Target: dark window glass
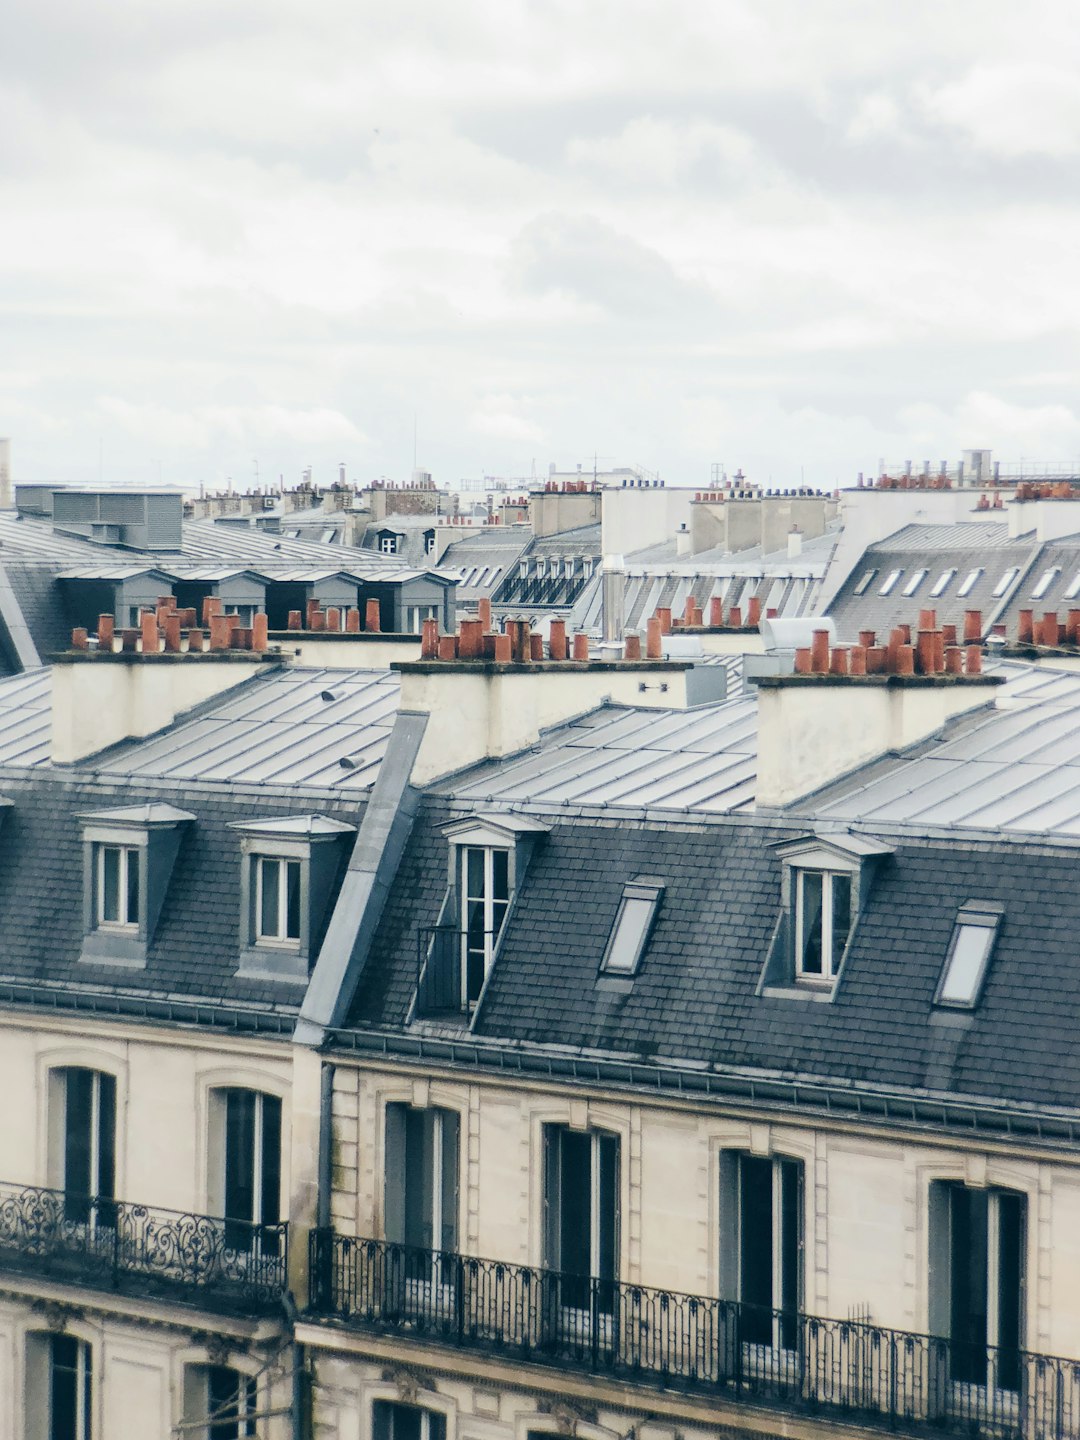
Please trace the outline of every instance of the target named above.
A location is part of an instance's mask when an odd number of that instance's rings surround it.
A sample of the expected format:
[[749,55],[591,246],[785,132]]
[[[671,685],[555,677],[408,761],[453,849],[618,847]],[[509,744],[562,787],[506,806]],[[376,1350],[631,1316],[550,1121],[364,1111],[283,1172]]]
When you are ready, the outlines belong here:
[[748,1342],[766,1345],[772,1344],[773,1224],[773,1169],[771,1160],[744,1155],[740,1168],[740,1298],[743,1308],[742,1336]]
[[802,875],[802,968],[804,974],[819,975],[823,974],[822,919],[823,877],[819,872],[805,871]]
[[91,1372],[89,1347],[83,1342],[69,1335],[52,1335],[50,1339],[50,1362],[49,1393],[50,1397],[49,1440],[89,1440],[91,1407]]
[[260,935],[270,938],[279,937],[280,863],[275,859],[265,859],[260,862],[261,884]]
[[120,849],[106,845],[101,852],[102,879],[101,898],[101,920],[107,923],[118,923],[120,919]]
[[999,1248],[998,1277],[998,1365],[997,1386],[1002,1389],[1020,1390],[1020,1364],[1024,1225],[1024,1196],[1000,1191],[997,1196]]
[[286,939],[300,939],[300,861],[293,860],[286,863],[287,881],[286,910]]
[[831,878],[832,898],[832,957],[829,973],[835,974],[838,970],[850,929],[852,884],[850,875],[833,874]]
[[951,1243],[951,1324],[950,1322],[953,1379],[982,1385],[986,1382],[988,1331],[987,1299],[988,1291],[988,1192],[955,1185],[951,1191],[950,1235]]
[[207,1373],[207,1392],[208,1415],[211,1422],[207,1428],[210,1440],[239,1440],[256,1435],[254,1416],[256,1409],[257,1385],[255,1379],[242,1376],[229,1366],[209,1366]]
[[373,1440],[445,1440],[445,1417],[436,1412],[424,1410],[418,1407],[387,1401],[375,1401],[373,1405]]

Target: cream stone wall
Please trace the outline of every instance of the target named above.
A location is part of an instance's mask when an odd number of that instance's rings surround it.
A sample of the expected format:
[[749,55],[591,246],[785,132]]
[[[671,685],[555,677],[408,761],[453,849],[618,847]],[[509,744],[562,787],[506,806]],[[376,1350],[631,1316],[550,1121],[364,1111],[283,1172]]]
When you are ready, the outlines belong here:
[[390,1101],[449,1107],[461,1115],[460,1244],[465,1253],[517,1264],[543,1264],[542,1129],[546,1122],[607,1129],[621,1136],[620,1268],[623,1281],[694,1294],[716,1295],[719,1287],[720,1153],[724,1149],[801,1159],[804,1169],[804,1310],[839,1320],[863,1316],[883,1327],[924,1332],[928,1329],[929,1195],[935,1180],[1014,1189],[1028,1197],[1026,1346],[1035,1351],[1080,1356],[1080,1163],[1049,1151],[1040,1154],[989,1142],[923,1138],[875,1125],[781,1120],[672,1100],[571,1091],[539,1084],[415,1076],[403,1070],[339,1063],[334,1073],[334,1226],[342,1232],[382,1239],[385,1107]]

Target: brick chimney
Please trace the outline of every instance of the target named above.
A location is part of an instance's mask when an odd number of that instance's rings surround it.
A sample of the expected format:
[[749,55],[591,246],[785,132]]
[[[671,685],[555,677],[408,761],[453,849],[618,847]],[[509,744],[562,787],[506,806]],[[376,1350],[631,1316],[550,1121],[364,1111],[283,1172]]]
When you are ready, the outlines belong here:
[[[204,632],[192,628],[181,632],[178,620],[187,613],[173,610],[158,618],[149,610],[143,614],[140,631],[115,631],[111,616],[98,617],[98,649],[88,649],[85,630],[74,631],[71,650],[53,657],[51,759],[58,764],[74,763],[124,740],[151,735],[171,725],[180,714],[250,678],[267,665],[281,665],[280,653],[266,650],[265,621],[254,631],[227,626],[218,646],[212,633],[211,649],[203,649]],[[218,624],[237,618],[214,616]]]
[[951,717],[989,704],[1005,678],[982,674],[980,646],[945,646],[932,612],[926,611],[914,646],[906,638],[907,626],[894,630],[887,645],[830,647],[827,631],[816,631],[811,646],[795,650],[795,674],[758,678],[758,773],[756,798],[758,807],[779,807],[791,804],[876,758],[910,747],[939,731]]
[[508,622],[506,634],[485,633],[482,620],[464,620],[457,636],[438,636],[434,622],[426,622],[421,661],[392,664],[401,676],[400,713],[421,713],[430,717],[412,774],[413,784],[425,784],[484,759],[510,755],[537,743],[542,730],[587,712],[608,700],[628,705],[662,708],[681,708],[723,695],[709,692],[717,667],[702,668],[685,661],[631,658],[641,655],[641,640],[636,631],[626,637],[622,660],[590,658],[587,636],[573,636],[573,659],[567,659],[565,628],[554,625],[547,647],[540,647],[527,622]]

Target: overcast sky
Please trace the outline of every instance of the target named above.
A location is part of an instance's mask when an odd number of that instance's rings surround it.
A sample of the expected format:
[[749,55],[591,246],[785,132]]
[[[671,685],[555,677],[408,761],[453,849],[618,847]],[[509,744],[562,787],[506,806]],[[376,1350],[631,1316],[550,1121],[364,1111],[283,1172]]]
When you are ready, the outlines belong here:
[[991,446],[1000,458],[1080,459],[1080,24],[1075,0],[383,0],[17,0],[5,10],[0,53],[0,430],[12,437],[15,478],[131,482],[294,481],[309,463],[317,480],[407,475],[416,456],[440,480],[584,465],[642,464],[677,484],[706,485],[712,461],[774,483],[851,481],[879,460],[957,458],[961,446]]

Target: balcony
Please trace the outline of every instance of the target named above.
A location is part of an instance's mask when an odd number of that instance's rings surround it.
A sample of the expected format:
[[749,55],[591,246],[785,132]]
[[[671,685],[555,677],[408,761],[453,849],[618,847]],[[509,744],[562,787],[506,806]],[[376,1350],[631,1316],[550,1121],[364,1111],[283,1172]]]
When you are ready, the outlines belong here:
[[1080,1434],[1080,1362],[991,1347],[978,1347],[867,1324],[764,1309],[720,1300],[407,1247],[319,1230],[310,1239],[313,1314],[353,1326],[565,1369],[572,1368],[638,1385],[711,1395],[834,1420],[996,1440],[1075,1440]]
[[142,1297],[175,1300],[211,1310],[249,1314],[278,1309],[287,1281],[287,1225],[250,1223],[151,1208],[132,1203],[66,1194],[62,1191],[0,1183],[0,1271],[26,1273],[43,1279]]
[[420,928],[417,933],[417,983],[415,1013],[417,1018],[467,1018],[479,998],[485,978],[493,962],[499,938],[499,933],[480,929],[463,930],[440,925]]

